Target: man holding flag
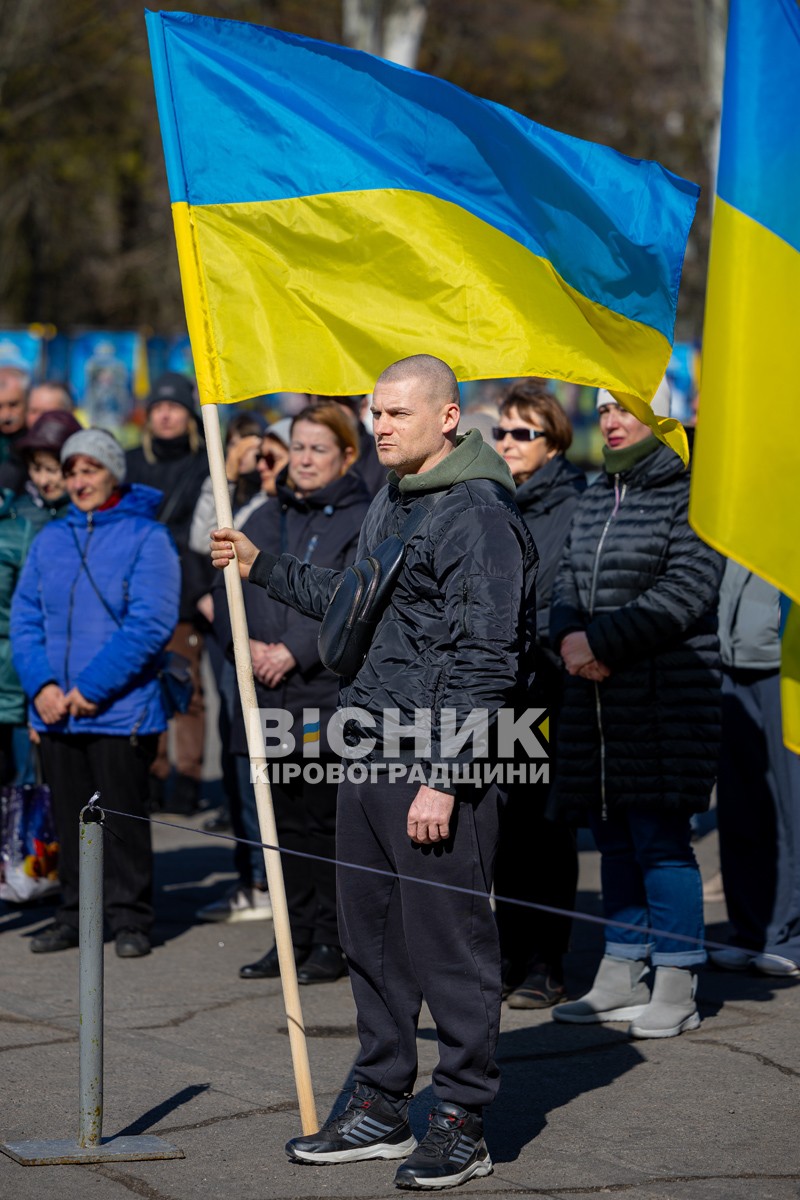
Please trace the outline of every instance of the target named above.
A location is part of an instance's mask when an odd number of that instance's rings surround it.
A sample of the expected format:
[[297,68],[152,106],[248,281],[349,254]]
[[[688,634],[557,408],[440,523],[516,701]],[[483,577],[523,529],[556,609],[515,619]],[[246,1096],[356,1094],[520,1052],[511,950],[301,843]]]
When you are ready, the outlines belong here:
[[[431,514],[408,543],[404,564],[362,667],[340,688],[340,708],[362,715],[345,725],[345,736],[375,742],[364,763],[378,765],[374,781],[340,783],[337,823],[339,925],[357,1007],[360,1049],[354,1069],[356,1086],[345,1111],[330,1118],[317,1134],[292,1139],[286,1151],[297,1162],[334,1163],[376,1158],[406,1158],[395,1179],[401,1188],[450,1187],[493,1170],[483,1136],[482,1111],[495,1097],[500,1077],[494,1058],[501,1004],[499,944],[489,901],[502,794],[497,786],[455,786],[439,767],[448,757],[442,712],[456,712],[458,729],[478,709],[494,721],[499,710],[525,698],[532,670],[536,553],[513,499],[514,485],[506,465],[476,430],[458,438],[459,392],[453,371],[437,358],[420,354],[389,366],[375,385],[372,408],[378,456],[389,472],[389,484],[372,503],[363,528],[356,559],[363,560],[424,506]],[[213,533],[213,564],[224,569],[236,557],[242,577],[309,616],[323,617],[342,575],[284,556],[261,553],[241,533],[225,529]],[[427,1134],[418,1149],[406,1115],[417,1072],[416,1028],[423,997],[437,1025],[440,1060],[433,1073],[434,1105]],[[414,735],[429,712],[428,752],[416,735],[403,777],[388,777],[392,725]]]

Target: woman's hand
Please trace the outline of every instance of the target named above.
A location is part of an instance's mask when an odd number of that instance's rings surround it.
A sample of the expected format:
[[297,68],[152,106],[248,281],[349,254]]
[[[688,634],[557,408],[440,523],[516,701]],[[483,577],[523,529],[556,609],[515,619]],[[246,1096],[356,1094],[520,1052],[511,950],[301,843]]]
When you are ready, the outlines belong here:
[[594,657],[585,632],[575,631],[566,635],[562,641],[560,650],[561,656],[569,675],[578,675],[589,680],[600,682],[611,674],[610,669]]
[[561,643],[560,652],[563,661],[568,672],[572,675],[578,674],[581,669],[594,661],[594,655],[589,645],[586,633],[579,631],[575,631],[566,635]]
[[582,668],[577,672],[581,677],[594,682],[601,682],[608,677],[611,673],[610,669],[599,660],[595,660]]
[[297,665],[294,657],[283,643],[267,644],[262,659],[261,673],[259,677],[260,681],[269,687],[274,687],[286,677]]
[[261,441],[260,435],[248,435],[235,441],[228,449],[225,462],[226,476],[229,482],[236,483],[240,476],[256,469],[256,460]]
[[244,579],[248,578],[252,566],[259,552],[258,548],[244,536],[241,532],[225,528],[212,531],[211,536],[211,553],[212,565],[219,569],[224,569],[235,557],[238,561],[240,576]]
[[39,716],[45,724],[50,725],[55,724],[64,718],[69,712],[67,700],[63,691],[57,684],[51,683],[44,686],[33,699],[33,703]]
[[264,682],[262,677],[263,673],[266,668],[265,653],[268,647],[266,643],[250,638],[249,642],[252,668],[255,679],[260,682]]
[[97,705],[85,699],[77,687],[73,687],[69,693],[65,696],[65,702],[71,715],[77,718],[93,716],[97,713],[98,709]]
[[206,593],[197,600],[196,607],[199,612],[209,624],[213,624],[214,618],[214,601],[211,593]]

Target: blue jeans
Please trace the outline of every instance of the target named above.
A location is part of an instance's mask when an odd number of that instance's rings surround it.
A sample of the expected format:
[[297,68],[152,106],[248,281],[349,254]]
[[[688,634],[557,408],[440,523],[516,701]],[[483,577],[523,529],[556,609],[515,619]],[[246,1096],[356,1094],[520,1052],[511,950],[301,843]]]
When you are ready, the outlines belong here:
[[[601,878],[605,916],[609,919],[663,932],[647,935],[634,930],[606,927],[606,953],[617,958],[640,960],[650,957],[654,966],[688,967],[705,962],[702,881],[690,840],[689,816],[676,812],[660,812],[624,808],[611,811],[605,821],[592,812],[590,823],[601,857]],[[671,933],[698,938],[697,945],[671,937]]]
[[248,755],[233,754],[238,784],[238,797],[232,798],[235,802],[231,804],[231,823],[235,836],[258,844],[256,846],[236,844],[234,852],[234,864],[244,886],[263,886],[266,882],[266,872],[263,849],[261,847],[261,836],[254,790],[250,778],[250,760]]

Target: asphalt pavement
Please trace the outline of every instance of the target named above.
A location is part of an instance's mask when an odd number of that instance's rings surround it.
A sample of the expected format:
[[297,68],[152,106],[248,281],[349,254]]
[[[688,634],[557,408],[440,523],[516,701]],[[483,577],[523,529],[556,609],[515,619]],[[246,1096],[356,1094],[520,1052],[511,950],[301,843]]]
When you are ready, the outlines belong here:
[[[311,1200],[315,1198],[379,1198],[401,1195],[393,1186],[394,1163],[380,1161],[329,1167],[291,1165],[282,1146],[300,1130],[279,981],[241,981],[237,967],[260,956],[272,943],[272,922],[213,925],[195,921],[196,908],[221,894],[232,878],[230,844],[197,834],[202,817],[154,826],[158,879],[156,947],[147,959],[119,960],[108,942],[105,955],[105,1069],[104,1136],[156,1135],[184,1151],[183,1159],[54,1166],[23,1166],[0,1153],[0,1196],[5,1200],[121,1200],[132,1195],[152,1200]],[[792,1200],[800,1196],[798,1085],[800,1081],[800,994],[796,982],[704,969],[700,985],[701,1029],[674,1039],[630,1042],[622,1025],[564,1027],[545,1012],[504,1010],[499,1050],[502,1090],[485,1123],[495,1174],[457,1189],[464,1196],[574,1197],[617,1194],[633,1200]],[[51,909],[0,907],[0,1142],[76,1137],[78,1113],[78,951],[41,956],[30,954],[29,939],[50,917]],[[301,989],[318,1114],[324,1119],[346,1086],[356,1050],[355,1012],[347,980]],[[602,936],[597,926],[577,923],[567,983],[573,997],[587,990],[599,958]],[[430,1074],[436,1059],[435,1033],[426,1010],[419,1031],[420,1072],[411,1120],[420,1136],[432,1101]],[[579,909],[599,913],[597,853],[581,852]],[[716,836],[710,833],[697,844],[705,878],[716,871]],[[708,937],[725,935],[725,903],[707,905]]]

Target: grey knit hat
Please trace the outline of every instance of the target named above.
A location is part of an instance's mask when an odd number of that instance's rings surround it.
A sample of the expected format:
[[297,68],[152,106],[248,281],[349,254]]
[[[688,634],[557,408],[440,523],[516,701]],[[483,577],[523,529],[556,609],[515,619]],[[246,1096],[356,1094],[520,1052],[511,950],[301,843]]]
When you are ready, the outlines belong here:
[[63,467],[70,458],[79,455],[84,455],[95,460],[108,469],[120,485],[124,481],[126,472],[126,460],[124,451],[111,433],[102,429],[92,427],[73,434],[66,441],[61,449],[60,460]]

